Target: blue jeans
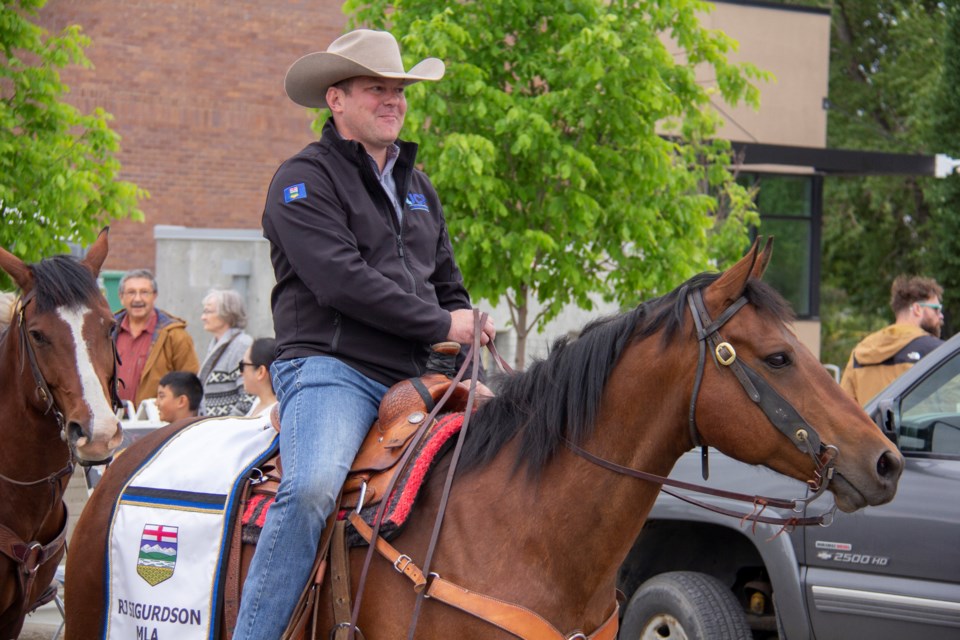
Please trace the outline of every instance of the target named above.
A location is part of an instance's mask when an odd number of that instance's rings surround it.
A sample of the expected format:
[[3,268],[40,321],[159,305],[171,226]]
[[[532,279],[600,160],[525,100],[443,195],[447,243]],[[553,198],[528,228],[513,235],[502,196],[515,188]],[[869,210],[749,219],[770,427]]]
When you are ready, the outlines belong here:
[[388,388],[334,358],[321,356],[273,362],[271,369],[275,390],[279,401],[281,425],[280,441],[283,475],[274,504],[270,507],[245,581],[234,640],[278,640],[288,623],[299,596],[308,581],[323,528],[363,439],[377,415],[379,403]]

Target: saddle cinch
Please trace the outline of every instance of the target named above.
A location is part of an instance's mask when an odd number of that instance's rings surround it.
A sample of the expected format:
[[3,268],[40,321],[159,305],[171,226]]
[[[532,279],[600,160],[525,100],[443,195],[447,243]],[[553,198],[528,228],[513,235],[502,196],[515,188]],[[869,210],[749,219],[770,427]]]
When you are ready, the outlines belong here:
[[[441,399],[454,383],[451,377],[460,347],[458,343],[441,343],[434,346],[427,373],[423,376],[402,381],[391,387],[382,399],[377,420],[372,425],[351,468],[342,490],[339,505],[327,521],[312,572],[313,582],[307,585],[294,612],[291,624],[284,636],[284,640],[307,640],[307,627],[326,569],[326,556],[335,522],[341,509],[355,510],[360,499],[367,510],[376,509],[401,469],[399,463],[415,434]],[[262,525],[266,509],[276,494],[282,473],[282,460],[279,454],[260,466],[262,476],[246,484],[230,539],[222,618],[223,637],[228,640],[232,637],[236,622],[242,585],[255,549],[256,536],[247,534],[252,525],[243,523],[254,517]],[[463,412],[467,406],[469,388],[466,383],[458,382],[443,405],[443,412]],[[275,428],[280,430],[278,410],[275,406],[270,418]]]

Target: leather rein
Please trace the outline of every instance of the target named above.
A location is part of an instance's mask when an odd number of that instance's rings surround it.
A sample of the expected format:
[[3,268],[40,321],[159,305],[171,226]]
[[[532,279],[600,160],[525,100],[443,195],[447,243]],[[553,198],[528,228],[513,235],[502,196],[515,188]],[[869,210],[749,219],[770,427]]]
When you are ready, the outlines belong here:
[[[0,472],[0,481],[19,487],[26,488],[48,484],[51,491],[51,506],[60,501],[63,513],[63,523],[54,539],[45,544],[35,540],[27,542],[5,525],[0,524],[0,552],[14,562],[17,567],[17,577],[20,590],[19,605],[20,613],[14,636],[18,634],[25,618],[31,607],[29,597],[38,569],[51,559],[60,556],[60,552],[65,548],[68,518],[66,504],[62,501],[65,487],[61,485],[62,479],[72,475],[75,468],[75,456],[68,445],[68,458],[65,466],[48,476],[32,481],[19,481]],[[35,386],[35,396],[43,408],[43,416],[52,413],[60,430],[61,439],[67,441],[65,420],[62,412],[55,402],[53,396],[40,370],[35,352],[27,334],[25,318],[26,307],[34,300],[34,290],[30,290],[19,302],[17,313],[18,334],[20,357],[20,372],[23,373],[25,365],[29,363]],[[116,386],[117,374],[115,357],[111,385],[113,407],[120,406]],[[81,464],[103,464],[107,460],[96,463],[79,462]],[[36,604],[44,602],[43,595]]]
[[[828,526],[832,521],[836,508],[815,516],[801,517],[780,517],[763,515],[763,511],[770,506],[801,512],[806,505],[822,495],[833,477],[838,450],[834,445],[824,445],[818,433],[783,396],[778,393],[765,379],[738,358],[734,346],[723,339],[719,331],[748,301],[744,295],[724,310],[716,320],[711,319],[704,303],[701,290],[697,289],[684,294],[695,324],[698,343],[698,364],[688,414],[688,423],[692,444],[701,448],[702,475],[706,480],[709,474],[707,446],[702,443],[696,423],[696,404],[702,382],[708,345],[717,365],[732,372],[748,396],[764,413],[772,425],[789,438],[796,447],[810,456],[815,465],[814,478],[806,482],[813,493],[807,498],[784,499],[752,495],[697,485],[622,466],[597,456],[566,440],[567,446],[575,453],[592,463],[616,473],[660,484],[663,492],[700,507],[746,521],[780,525],[784,527],[781,531],[798,526],[819,525]],[[745,514],[712,505],[669,490],[667,486],[754,504],[753,511]]]
[[[474,374],[470,381],[468,399],[463,422],[452,456],[425,558],[421,568],[407,555],[398,550],[378,535],[387,501],[381,503],[372,527],[368,526],[359,515],[363,502],[362,497],[348,518],[356,530],[369,544],[349,621],[339,622],[331,632],[331,638],[345,638],[352,640],[357,635],[362,636],[357,624],[370,561],[375,553],[387,559],[398,572],[410,580],[417,595],[408,632],[408,640],[413,639],[424,599],[432,599],[462,611],[521,638],[543,640],[614,640],[617,634],[619,605],[615,599],[611,614],[589,635],[580,630],[564,633],[531,609],[470,590],[445,579],[430,569],[443,520],[462,445],[468,428],[476,393],[476,376],[480,366],[480,332],[487,315],[474,310],[474,341],[463,363],[445,394],[439,399],[412,439],[417,444],[471,366]],[[494,360],[506,372],[513,372],[490,341],[487,346]],[[401,467],[407,464],[410,454],[418,447],[414,443],[399,461]],[[392,492],[398,473],[383,494],[389,496]]]

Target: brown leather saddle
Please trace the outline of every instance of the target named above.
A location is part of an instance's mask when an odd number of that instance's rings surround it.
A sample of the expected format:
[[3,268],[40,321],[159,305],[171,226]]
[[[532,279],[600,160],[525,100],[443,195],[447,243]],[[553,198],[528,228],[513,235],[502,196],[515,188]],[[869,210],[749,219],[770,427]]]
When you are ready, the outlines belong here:
[[[340,509],[355,509],[361,497],[365,506],[377,504],[382,500],[395,475],[401,472],[399,462],[407,448],[412,444],[414,435],[452,385],[454,381],[444,373],[430,372],[423,376],[402,381],[391,387],[382,399],[377,418],[360,448],[342,490]],[[261,476],[246,485],[233,527],[227,567],[223,612],[221,620],[224,638],[231,639],[236,622],[242,585],[255,549],[255,543],[241,535],[242,523],[248,504],[275,496],[282,476],[282,459],[279,453],[259,467]],[[459,382],[443,405],[443,412],[465,411],[469,394],[468,384]],[[322,580],[326,565],[324,558],[328,537],[338,513],[336,509],[326,524],[314,573],[317,586]],[[457,343],[443,343],[434,347],[434,352],[453,359],[460,350]],[[280,430],[278,406],[271,413],[271,421],[275,429]],[[314,603],[302,598],[293,619],[298,620],[298,612],[305,607],[312,608]],[[305,629],[300,629],[284,638],[305,638]],[[308,589],[315,594],[319,589]]]
[[[373,424],[356,457],[343,488],[341,508],[355,509],[361,496],[362,485],[367,484],[363,499],[364,505],[371,505],[380,502],[394,475],[400,471],[397,464],[409,445],[414,434],[452,384],[451,380],[443,374],[430,373],[418,378],[401,381],[389,390],[381,403],[378,419]],[[466,407],[469,388],[462,382],[457,385],[442,409],[449,412],[463,411]]]

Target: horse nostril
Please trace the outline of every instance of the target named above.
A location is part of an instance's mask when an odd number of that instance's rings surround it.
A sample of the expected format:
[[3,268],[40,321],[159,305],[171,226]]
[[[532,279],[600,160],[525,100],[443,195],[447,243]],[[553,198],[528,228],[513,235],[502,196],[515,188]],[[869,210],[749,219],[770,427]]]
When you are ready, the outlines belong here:
[[67,426],[68,439],[76,446],[82,446],[87,443],[88,438],[84,432],[82,425],[75,421],[70,421]]
[[898,478],[902,470],[902,458],[886,450],[880,457],[877,462],[877,472],[880,478],[892,480]]

